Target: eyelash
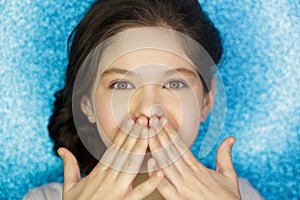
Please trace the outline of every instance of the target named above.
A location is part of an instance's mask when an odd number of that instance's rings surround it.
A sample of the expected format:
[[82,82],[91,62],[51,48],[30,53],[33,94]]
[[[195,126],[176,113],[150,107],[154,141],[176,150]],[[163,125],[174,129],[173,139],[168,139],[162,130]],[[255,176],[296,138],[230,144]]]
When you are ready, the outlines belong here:
[[132,85],[130,82],[126,81],[119,80],[117,81],[113,81],[110,85],[110,89],[123,90],[129,90],[126,88],[127,89],[117,88],[114,87],[118,84],[123,84],[124,83],[128,85],[129,83],[131,85],[131,87],[131,88],[128,89],[134,89],[133,85],[132,87],[133,83]]
[[[173,88],[174,89],[179,89],[186,88],[188,86],[187,82],[186,82],[182,80],[173,80],[169,81],[166,85],[169,85],[173,82],[179,83],[179,88]],[[172,89],[172,88],[168,88],[165,86],[163,86],[163,88]]]
[[[133,84],[127,81],[117,80],[119,81],[114,81],[111,83],[109,88],[111,89],[120,90],[125,90],[134,89],[134,88]],[[165,85],[163,87],[164,88],[177,90],[180,89],[187,87],[188,85],[185,81],[181,80],[172,80],[170,81]],[[124,84],[124,83],[128,85],[126,86],[130,85],[129,89],[128,87],[124,88],[116,88],[114,87],[118,84]],[[179,83],[179,87],[177,88],[171,88],[170,86],[172,82],[174,82]],[[169,85],[168,88],[166,85]]]

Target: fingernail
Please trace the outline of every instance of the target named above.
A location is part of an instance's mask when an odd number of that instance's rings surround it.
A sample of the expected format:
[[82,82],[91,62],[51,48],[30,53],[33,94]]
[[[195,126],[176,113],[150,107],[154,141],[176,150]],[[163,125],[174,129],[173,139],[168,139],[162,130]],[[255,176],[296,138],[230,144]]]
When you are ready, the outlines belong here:
[[154,169],[154,168],[156,164],[156,162],[153,158],[149,160],[149,164],[152,169]]
[[126,123],[126,127],[128,128],[132,128],[134,124],[134,121],[130,119],[130,121],[129,119]]
[[64,157],[64,151],[62,149],[58,149],[57,151],[58,155],[62,158]]
[[145,116],[142,116],[138,117],[136,121],[137,121],[137,124],[141,126],[145,126],[148,122],[147,118]]
[[152,119],[152,123],[153,127],[158,128],[159,121],[157,117],[153,118]]
[[137,119],[137,124],[141,126],[143,125],[143,120],[140,118]]
[[231,149],[232,147],[235,142],[236,141],[232,138],[230,138],[228,142],[228,145]]
[[134,122],[131,118],[130,120],[124,122],[124,123],[121,128],[122,131],[128,134],[132,128],[134,124]]
[[155,140],[157,140],[157,135],[155,134],[152,138]]
[[157,178],[161,178],[163,175],[164,174],[160,171],[157,171],[155,174]]
[[168,121],[167,118],[163,117],[162,116],[161,121],[163,125],[163,126],[167,124]]

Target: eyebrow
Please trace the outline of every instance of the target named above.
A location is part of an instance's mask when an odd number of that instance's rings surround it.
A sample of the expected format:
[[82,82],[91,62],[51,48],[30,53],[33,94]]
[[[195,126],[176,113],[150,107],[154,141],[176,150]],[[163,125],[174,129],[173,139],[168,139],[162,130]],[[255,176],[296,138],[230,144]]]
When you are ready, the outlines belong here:
[[[137,74],[133,72],[128,70],[117,68],[111,68],[109,69],[105,71],[104,71],[102,75],[107,75],[115,73],[116,74],[128,75],[132,76]],[[172,69],[165,72],[165,75],[171,75],[177,73],[185,74],[190,76],[197,77],[196,73],[191,70],[184,68],[175,68],[177,69]]]
[[191,70],[184,68],[175,68],[177,69],[173,69],[169,70],[164,74],[169,75],[176,73],[180,73],[185,74],[191,76],[197,77],[196,73]]
[[137,75],[133,72],[128,70],[117,68],[111,68],[109,69],[105,71],[104,71],[102,75],[106,75],[116,73],[114,74],[119,74],[126,75],[124,74],[132,76],[133,75]]

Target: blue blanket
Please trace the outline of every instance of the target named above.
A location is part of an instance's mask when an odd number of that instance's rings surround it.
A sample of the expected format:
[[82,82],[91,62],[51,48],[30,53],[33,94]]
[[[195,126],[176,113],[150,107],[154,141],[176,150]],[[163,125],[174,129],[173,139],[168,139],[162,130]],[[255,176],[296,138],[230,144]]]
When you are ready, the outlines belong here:
[[[225,86],[227,101],[227,109],[224,127],[217,144],[207,156],[202,158],[199,153],[205,135],[200,135],[192,148],[193,153],[208,167],[215,168],[216,147],[227,135],[233,135],[238,139],[233,151],[233,159],[238,176],[247,178],[251,183],[267,199],[300,199],[300,148],[300,71],[299,67],[300,63],[300,2],[295,0],[277,1],[269,1],[201,0],[204,9],[220,31],[224,42],[225,53],[220,72]],[[0,148],[0,199],[19,199],[27,192],[34,187],[56,181],[63,182],[63,173],[61,160],[53,155],[51,142],[46,129],[54,100],[53,93],[62,87],[67,60],[66,40],[71,31],[83,16],[92,1],[54,1],[0,1]],[[209,128],[209,123],[202,125],[202,134]]]

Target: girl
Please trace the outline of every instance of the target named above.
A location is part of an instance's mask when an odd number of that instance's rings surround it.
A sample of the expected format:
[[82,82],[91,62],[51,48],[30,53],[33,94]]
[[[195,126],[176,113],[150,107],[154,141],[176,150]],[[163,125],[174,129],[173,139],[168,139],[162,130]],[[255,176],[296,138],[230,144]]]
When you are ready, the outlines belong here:
[[232,165],[231,152],[235,140],[232,136],[224,140],[218,149],[216,170],[208,169],[199,162],[189,150],[198,133],[200,122],[204,122],[213,106],[216,83],[213,77],[215,63],[218,64],[222,55],[222,47],[219,33],[202,10],[197,0],[100,0],[95,2],[69,38],[69,60],[64,88],[56,93],[55,108],[48,127],[50,136],[54,142],[54,149],[62,159],[64,164],[64,184],[55,183],[35,189],[28,193],[24,199],[97,199],[248,199],[260,199],[259,194],[244,180],[239,180]]

